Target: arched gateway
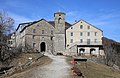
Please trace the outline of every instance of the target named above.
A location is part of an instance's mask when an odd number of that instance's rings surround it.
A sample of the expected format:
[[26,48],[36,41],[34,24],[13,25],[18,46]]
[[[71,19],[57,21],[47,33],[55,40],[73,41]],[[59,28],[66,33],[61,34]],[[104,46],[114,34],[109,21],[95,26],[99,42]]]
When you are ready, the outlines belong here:
[[45,42],[42,42],[40,45],[40,50],[41,52],[45,52],[46,50],[46,46]]

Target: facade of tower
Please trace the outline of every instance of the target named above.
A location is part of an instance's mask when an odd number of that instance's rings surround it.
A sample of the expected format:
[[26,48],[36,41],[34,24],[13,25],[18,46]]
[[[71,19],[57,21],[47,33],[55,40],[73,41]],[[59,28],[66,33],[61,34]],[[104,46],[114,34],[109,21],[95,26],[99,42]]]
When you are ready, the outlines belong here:
[[65,13],[59,12],[55,13],[54,12],[54,16],[55,28],[55,33],[54,44],[56,54],[58,52],[60,52],[60,53],[65,51]]

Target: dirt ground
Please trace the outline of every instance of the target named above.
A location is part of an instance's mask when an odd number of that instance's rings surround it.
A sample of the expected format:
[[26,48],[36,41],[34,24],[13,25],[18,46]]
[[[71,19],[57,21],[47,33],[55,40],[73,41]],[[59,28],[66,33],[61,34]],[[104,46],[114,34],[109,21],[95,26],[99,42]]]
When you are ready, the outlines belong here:
[[[71,69],[71,65],[66,62],[66,57],[64,56],[57,56],[49,55],[49,58],[52,59],[52,62],[44,64],[45,65],[39,66],[39,65],[32,68],[26,71],[19,73],[13,75],[9,77],[5,77],[8,78],[81,78],[77,76],[73,76],[70,69]],[[44,63],[44,58],[43,61]]]

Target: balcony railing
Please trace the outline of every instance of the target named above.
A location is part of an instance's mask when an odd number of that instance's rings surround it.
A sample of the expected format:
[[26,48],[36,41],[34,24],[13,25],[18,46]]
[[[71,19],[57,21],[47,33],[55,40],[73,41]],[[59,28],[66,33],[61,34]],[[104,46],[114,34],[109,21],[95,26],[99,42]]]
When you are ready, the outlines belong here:
[[83,42],[79,43],[81,42],[75,42],[70,44],[68,47],[69,48],[76,45],[102,45],[102,41],[93,42],[95,41],[93,41],[89,42],[85,41]]

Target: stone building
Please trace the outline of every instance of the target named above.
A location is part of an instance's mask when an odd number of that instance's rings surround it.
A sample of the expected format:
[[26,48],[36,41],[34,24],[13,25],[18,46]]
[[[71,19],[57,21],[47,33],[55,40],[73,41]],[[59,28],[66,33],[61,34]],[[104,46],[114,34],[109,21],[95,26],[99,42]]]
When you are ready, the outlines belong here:
[[23,51],[30,51],[32,50],[42,52],[48,52],[56,54],[57,53],[65,53],[63,54],[69,53],[80,54],[81,50],[82,51],[86,53],[92,53],[94,50],[96,54],[98,54],[102,48],[102,39],[101,39],[103,35],[102,34],[102,30],[99,29],[86,22],[83,20],[81,20],[76,23],[72,25],[69,23],[65,21],[65,13],[61,12],[57,12],[55,13],[54,14],[54,21],[47,21],[44,19],[43,19],[36,21],[32,22],[24,23],[19,24],[18,28],[16,30],[16,34],[15,32],[16,38],[16,47],[20,47],[22,50]]
[[29,50],[33,49],[32,50],[41,52],[45,51],[43,52],[49,52],[57,54],[55,53],[58,52],[64,52],[65,50],[65,30],[72,25],[70,24],[65,21],[65,13],[59,12],[56,13],[54,13],[54,21],[47,21],[44,19],[43,19],[36,21],[32,22],[24,23],[19,24],[19,25],[16,31],[16,47],[21,47],[23,51]]

